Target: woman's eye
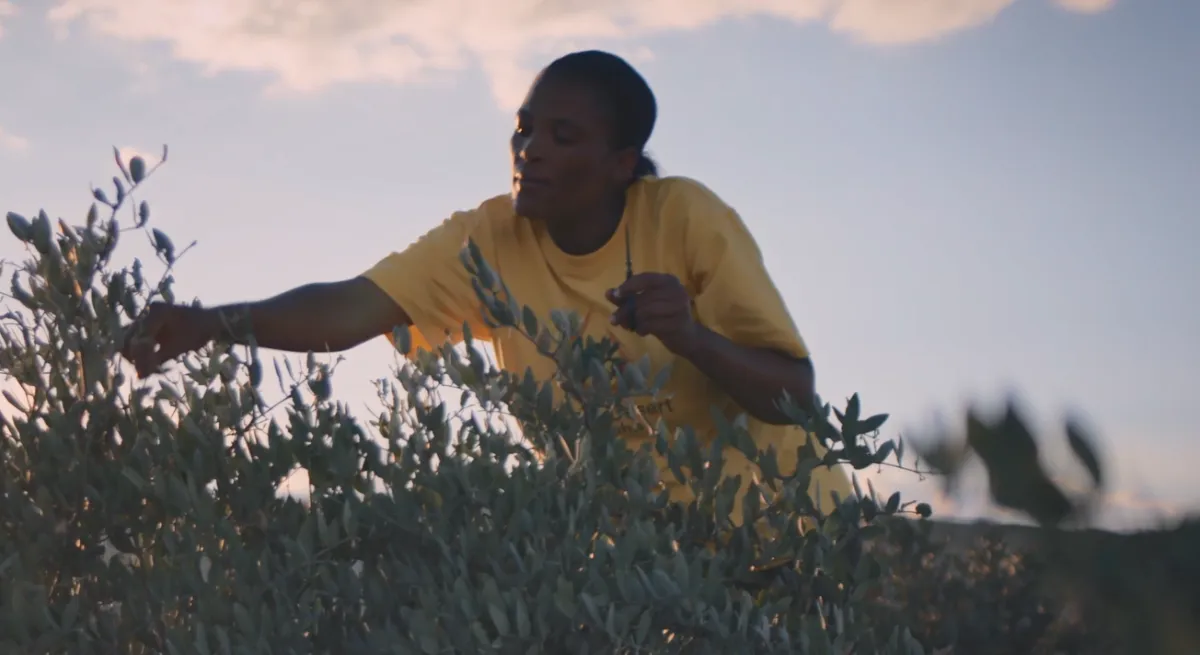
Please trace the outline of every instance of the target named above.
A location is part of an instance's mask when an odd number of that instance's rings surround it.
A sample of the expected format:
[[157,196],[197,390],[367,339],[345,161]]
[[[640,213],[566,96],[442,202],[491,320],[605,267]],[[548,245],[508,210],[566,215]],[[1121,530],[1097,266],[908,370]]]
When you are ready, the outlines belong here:
[[555,142],[564,145],[569,145],[577,140],[577,136],[570,129],[555,129],[552,134]]

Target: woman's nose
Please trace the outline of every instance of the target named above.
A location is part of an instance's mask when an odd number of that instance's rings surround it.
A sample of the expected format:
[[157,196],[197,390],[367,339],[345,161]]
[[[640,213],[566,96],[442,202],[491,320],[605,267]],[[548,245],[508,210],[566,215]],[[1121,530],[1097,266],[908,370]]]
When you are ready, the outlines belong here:
[[519,145],[518,155],[521,160],[528,161],[534,161],[541,158],[542,154],[541,139],[535,134],[530,134],[522,139]]

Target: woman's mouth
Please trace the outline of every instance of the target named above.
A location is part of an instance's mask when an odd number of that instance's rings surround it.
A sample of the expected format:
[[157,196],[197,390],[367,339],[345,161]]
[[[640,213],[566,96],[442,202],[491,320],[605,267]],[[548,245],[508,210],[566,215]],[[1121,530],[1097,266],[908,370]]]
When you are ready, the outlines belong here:
[[514,184],[520,189],[535,189],[544,188],[550,186],[550,181],[546,178],[524,175],[518,175],[514,177]]

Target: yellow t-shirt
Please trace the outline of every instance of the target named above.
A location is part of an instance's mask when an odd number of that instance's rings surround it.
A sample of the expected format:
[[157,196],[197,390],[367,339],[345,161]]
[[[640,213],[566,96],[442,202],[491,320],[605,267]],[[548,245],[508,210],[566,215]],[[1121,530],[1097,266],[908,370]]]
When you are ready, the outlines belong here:
[[[692,294],[694,317],[706,327],[742,345],[780,350],[801,357],[808,357],[807,349],[764,265],[758,246],[737,213],[701,183],[682,177],[645,178],[631,185],[622,222],[613,238],[598,251],[577,257],[557,248],[541,224],[515,215],[510,195],[492,197],[473,210],[457,212],[404,250],[389,255],[364,274],[400,305],[413,321],[413,347],[429,348],[433,339],[460,342],[463,322],[469,322],[474,337],[492,342],[501,368],[521,373],[530,368],[538,379],[549,379],[555,366],[526,339],[508,327],[490,331],[481,319],[481,307],[459,254],[470,237],[521,305],[529,305],[544,322],[555,308],[578,312],[584,320],[583,334],[614,339],[629,362],[648,355],[653,372],[670,363],[673,369],[662,400],[639,403],[642,414],[652,426],[662,417],[670,428],[690,424],[700,439],[711,439],[714,428],[710,411],[716,405],[730,419],[743,412],[734,401],[690,362],[674,356],[655,337],[644,337],[609,324],[614,308],[604,293],[625,281],[625,228],[628,223],[634,273],[655,272],[674,274]],[[793,426],[775,426],[750,418],[748,429],[761,449],[774,444],[784,473],[795,467],[796,449],[804,443],[805,432]],[[835,490],[844,498],[850,493],[848,478],[841,469],[816,468],[812,485],[821,485],[821,504],[827,507],[828,491]],[[741,474],[745,484],[757,469],[738,450],[726,450],[725,475]],[[690,492],[669,473],[662,476],[675,499],[688,499]],[[623,425],[623,435],[635,442],[649,437],[635,425]],[[734,504],[740,522],[741,502]]]

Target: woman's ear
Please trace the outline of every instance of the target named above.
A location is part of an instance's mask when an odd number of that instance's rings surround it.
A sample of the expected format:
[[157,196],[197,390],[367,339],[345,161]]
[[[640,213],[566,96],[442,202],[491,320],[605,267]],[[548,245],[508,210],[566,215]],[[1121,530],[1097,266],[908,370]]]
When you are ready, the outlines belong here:
[[633,178],[639,161],[641,156],[641,152],[634,148],[623,148],[615,153],[615,164],[613,168],[613,178],[612,180],[615,185],[621,185],[628,184]]

